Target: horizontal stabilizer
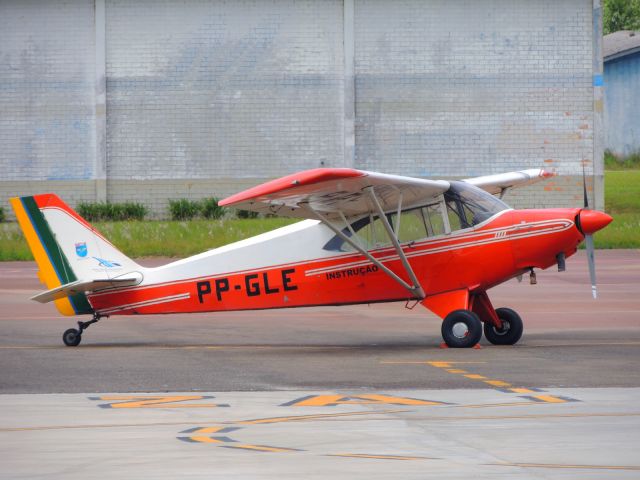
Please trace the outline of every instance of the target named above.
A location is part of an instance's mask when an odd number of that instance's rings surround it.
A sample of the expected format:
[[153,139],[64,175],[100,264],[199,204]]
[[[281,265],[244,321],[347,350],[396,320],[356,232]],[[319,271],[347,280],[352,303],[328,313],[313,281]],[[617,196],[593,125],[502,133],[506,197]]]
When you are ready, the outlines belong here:
[[111,279],[80,280],[65,284],[53,289],[45,291],[34,296],[30,299],[41,303],[45,303],[79,293],[83,293],[89,291],[95,291],[110,288],[129,286],[133,286],[139,284],[142,280],[142,275],[138,272],[133,272],[124,277],[123,276]]

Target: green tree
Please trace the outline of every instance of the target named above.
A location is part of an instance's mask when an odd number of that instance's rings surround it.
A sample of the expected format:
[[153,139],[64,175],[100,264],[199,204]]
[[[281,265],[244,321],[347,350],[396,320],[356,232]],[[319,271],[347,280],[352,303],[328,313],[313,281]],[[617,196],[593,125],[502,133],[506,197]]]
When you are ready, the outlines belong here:
[[603,31],[605,35],[611,33],[621,30],[636,30],[640,29],[640,0],[604,0],[603,9]]

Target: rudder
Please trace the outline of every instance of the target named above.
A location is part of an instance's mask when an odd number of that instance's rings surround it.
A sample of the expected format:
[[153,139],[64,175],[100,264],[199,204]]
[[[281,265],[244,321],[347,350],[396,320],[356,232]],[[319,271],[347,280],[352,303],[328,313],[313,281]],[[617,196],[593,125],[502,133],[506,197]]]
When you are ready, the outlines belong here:
[[[97,276],[109,278],[140,269],[138,265],[119,251],[94,228],[65,203],[56,194],[43,194],[32,196],[11,198],[10,202],[38,266],[40,281],[50,290],[78,280],[89,280]],[[57,308],[63,315],[73,315],[94,313],[85,293],[76,293],[72,295],[54,300]]]

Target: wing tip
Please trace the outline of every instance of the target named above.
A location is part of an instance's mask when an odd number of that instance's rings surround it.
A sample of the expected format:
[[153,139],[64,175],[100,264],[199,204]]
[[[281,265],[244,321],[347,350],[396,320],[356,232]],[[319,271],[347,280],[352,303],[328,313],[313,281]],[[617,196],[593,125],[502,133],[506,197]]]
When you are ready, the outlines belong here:
[[540,171],[540,172],[539,176],[544,179],[550,178],[556,176],[557,174],[554,170],[543,168]]

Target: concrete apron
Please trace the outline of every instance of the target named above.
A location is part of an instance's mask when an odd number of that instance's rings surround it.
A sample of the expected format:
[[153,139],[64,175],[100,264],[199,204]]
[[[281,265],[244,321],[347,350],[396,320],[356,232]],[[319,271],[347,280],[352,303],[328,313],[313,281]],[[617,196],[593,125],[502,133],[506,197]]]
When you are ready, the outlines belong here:
[[[470,378],[487,383],[490,389],[380,391],[363,390],[196,393],[56,394],[0,395],[0,461],[2,478],[172,478],[362,478],[527,478],[639,478],[640,470],[638,451],[640,440],[640,388],[555,388],[542,390],[498,385],[499,380]],[[433,365],[448,371],[465,370],[463,365]]]

